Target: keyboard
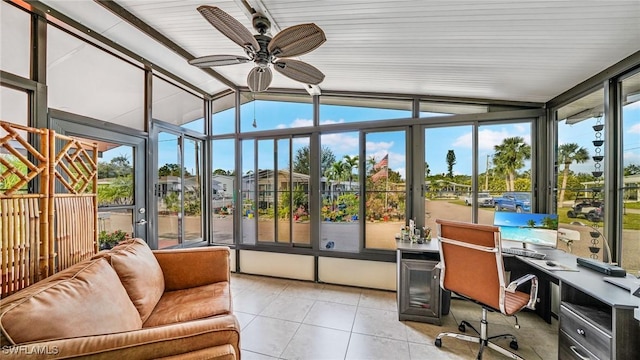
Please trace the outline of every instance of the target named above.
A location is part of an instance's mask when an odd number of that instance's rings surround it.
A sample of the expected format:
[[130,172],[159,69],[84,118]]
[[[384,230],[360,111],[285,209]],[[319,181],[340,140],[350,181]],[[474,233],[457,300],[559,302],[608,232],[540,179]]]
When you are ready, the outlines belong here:
[[546,254],[541,253],[534,250],[522,248],[512,247],[502,248],[502,253],[504,254],[508,254],[520,256],[533,258],[536,259],[544,259],[546,256]]

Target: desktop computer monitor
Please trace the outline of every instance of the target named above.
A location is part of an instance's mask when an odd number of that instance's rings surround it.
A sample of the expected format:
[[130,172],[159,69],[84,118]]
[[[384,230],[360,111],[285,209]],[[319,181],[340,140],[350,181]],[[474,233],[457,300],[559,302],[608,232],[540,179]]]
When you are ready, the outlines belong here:
[[496,212],[494,218],[494,225],[499,227],[502,240],[522,243],[555,248],[558,240],[558,214],[528,213]]

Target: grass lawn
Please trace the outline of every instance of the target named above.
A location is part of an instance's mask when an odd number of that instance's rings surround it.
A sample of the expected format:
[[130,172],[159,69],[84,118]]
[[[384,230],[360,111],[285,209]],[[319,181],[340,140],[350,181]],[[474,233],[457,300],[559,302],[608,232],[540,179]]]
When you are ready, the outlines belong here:
[[[624,214],[623,217],[623,229],[632,230],[640,230],[640,214]],[[558,212],[559,218],[559,223],[569,224],[574,221],[579,221],[585,223],[589,223],[589,221],[581,217],[572,219],[567,216],[567,212],[572,208],[559,208]]]

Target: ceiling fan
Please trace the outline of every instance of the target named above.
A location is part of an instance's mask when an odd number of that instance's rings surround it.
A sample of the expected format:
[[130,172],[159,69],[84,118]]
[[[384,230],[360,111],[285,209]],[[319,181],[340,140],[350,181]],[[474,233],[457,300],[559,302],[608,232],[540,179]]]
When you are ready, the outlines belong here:
[[271,25],[269,19],[262,14],[253,10],[252,24],[258,34],[253,35],[238,21],[218,7],[202,5],[196,8],[206,20],[224,35],[244,49],[247,57],[232,55],[212,55],[200,57],[190,60],[189,64],[203,68],[239,64],[253,61],[256,65],[249,73],[247,79],[247,85],[252,92],[266,91],[272,80],[272,73],[269,67],[272,63],[274,69],[287,77],[305,84],[316,85],[322,82],[325,76],[320,70],[305,62],[288,58],[299,56],[307,53],[317,48],[325,42],[326,38],[323,30],[313,23],[301,24],[289,27],[281,31],[273,37],[266,35]]

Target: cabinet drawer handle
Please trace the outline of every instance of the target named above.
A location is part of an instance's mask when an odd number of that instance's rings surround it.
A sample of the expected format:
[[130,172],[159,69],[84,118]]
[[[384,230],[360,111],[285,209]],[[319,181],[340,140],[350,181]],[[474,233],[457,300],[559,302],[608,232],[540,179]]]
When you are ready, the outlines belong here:
[[578,328],[577,330],[577,334],[584,336],[585,336],[585,331],[582,329]]
[[572,352],[581,359],[584,360],[588,360],[591,358],[581,355],[576,347],[577,346],[571,346],[569,347]]

